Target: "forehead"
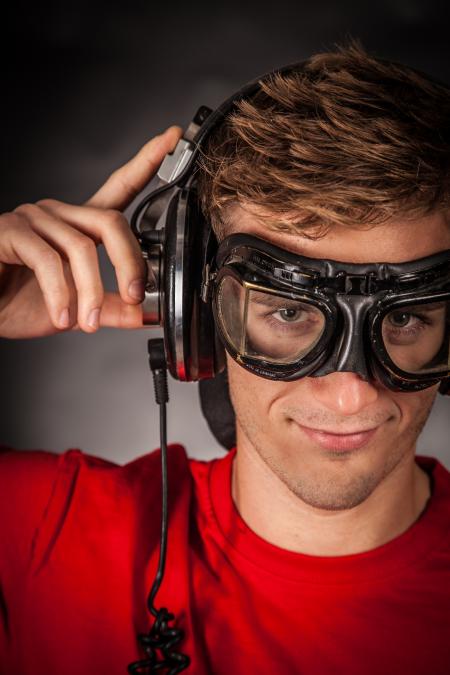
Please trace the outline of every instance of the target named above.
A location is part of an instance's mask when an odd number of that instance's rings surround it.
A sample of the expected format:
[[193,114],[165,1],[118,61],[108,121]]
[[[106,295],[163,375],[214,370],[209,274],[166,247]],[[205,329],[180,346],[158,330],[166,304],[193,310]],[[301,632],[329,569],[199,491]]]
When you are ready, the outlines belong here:
[[334,226],[324,236],[317,239],[310,239],[299,233],[290,233],[277,231],[267,224],[267,219],[237,205],[228,216],[227,234],[246,233],[260,237],[284,249],[312,258],[324,258],[357,263],[382,262],[405,262],[425,257],[450,248],[450,220],[441,212],[415,219],[400,218],[369,228]]

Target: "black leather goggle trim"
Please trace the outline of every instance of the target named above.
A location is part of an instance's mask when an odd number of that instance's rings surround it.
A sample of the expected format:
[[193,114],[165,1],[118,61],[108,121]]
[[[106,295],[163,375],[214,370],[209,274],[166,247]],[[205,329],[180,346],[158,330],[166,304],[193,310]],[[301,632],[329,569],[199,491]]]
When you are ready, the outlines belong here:
[[[230,236],[220,244],[212,267],[213,309],[217,326],[227,350],[236,361],[249,370],[268,379],[292,380],[307,376],[319,376],[340,368],[336,363],[331,364],[333,345],[332,336],[338,343],[346,329],[343,309],[344,304],[361,321],[362,333],[353,345],[352,369],[364,376],[377,378],[390,388],[409,391],[426,388],[448,377],[449,373],[413,374],[402,371],[392,362],[384,346],[381,334],[381,320],[396,305],[436,299],[447,299],[450,295],[450,250],[420,259],[403,263],[390,263],[386,262],[359,264],[330,260],[314,259],[292,253],[251,235],[237,234]],[[216,292],[224,275],[233,275],[241,282],[254,285],[293,299],[305,297],[319,306],[326,318],[325,330],[318,343],[306,357],[293,364],[275,364],[238,354],[224,335],[219,318]]]

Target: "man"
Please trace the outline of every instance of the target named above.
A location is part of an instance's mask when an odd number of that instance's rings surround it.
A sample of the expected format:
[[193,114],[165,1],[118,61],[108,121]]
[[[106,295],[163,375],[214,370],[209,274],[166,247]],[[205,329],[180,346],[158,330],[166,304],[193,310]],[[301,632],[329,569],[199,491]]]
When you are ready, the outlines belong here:
[[[352,314],[352,270],[381,261],[397,283],[411,283],[401,271],[430,256],[444,263],[424,263],[448,280],[435,301],[412,311],[388,311],[364,358],[369,361],[378,335],[397,373],[408,372],[415,388],[399,377],[395,388],[381,366],[376,372],[351,353],[339,354],[348,338],[357,349],[359,324],[337,314],[332,287],[282,290],[284,281],[274,277],[264,293],[260,282],[249,283],[244,258],[219,251],[215,318],[226,346],[230,394],[236,416],[237,450],[209,464],[188,459],[180,446],[170,448],[170,520],[167,569],[157,602],[173,611],[186,637],[172,649],[189,656],[193,673],[400,673],[445,675],[450,666],[450,475],[437,460],[414,457],[416,442],[440,386],[432,375],[448,367],[448,291],[450,100],[447,89],[405,68],[372,59],[357,47],[312,57],[300,74],[267,79],[255,99],[243,101],[204,147],[199,187],[204,211],[225,248],[233,234],[249,235],[258,261],[277,254],[290,280],[298,260],[308,269],[337,268],[325,278],[339,280],[347,268],[345,292],[338,292],[340,312]],[[34,674],[120,673],[139,656],[135,635],[150,628],[144,600],[156,570],[159,547],[159,453],[154,453],[121,468],[73,450],[59,458],[47,453],[4,453],[2,460],[2,673]],[[141,326],[144,268],[139,249],[120,212],[142,188],[180,137],[179,129],[172,128],[149,143],[82,207],[46,200],[1,216],[0,244],[2,293],[0,332],[3,337],[36,337],[75,327],[91,333],[103,325],[132,328]],[[103,294],[95,248],[102,241],[117,271],[119,294]],[[308,362],[308,355],[326,339],[329,352],[340,351],[333,368]],[[309,364],[309,375],[288,379],[280,375],[293,365]],[[336,324],[327,338],[328,312]]]

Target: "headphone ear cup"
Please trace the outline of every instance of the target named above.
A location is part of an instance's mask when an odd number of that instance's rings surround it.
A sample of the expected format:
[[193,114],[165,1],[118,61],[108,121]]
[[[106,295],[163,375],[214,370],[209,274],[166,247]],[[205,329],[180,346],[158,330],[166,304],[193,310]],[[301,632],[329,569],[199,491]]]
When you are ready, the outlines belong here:
[[162,293],[161,301],[162,321],[162,325],[164,332],[164,343],[168,369],[171,375],[176,379],[180,379],[177,373],[177,365],[175,319],[175,289],[176,267],[177,251],[176,253],[177,235],[177,218],[178,204],[180,192],[177,190],[169,203],[167,210],[164,229],[165,233],[162,266],[162,281],[161,285]]
[[194,302],[191,325],[191,345],[192,355],[197,367],[197,380],[202,380],[214,377],[225,369],[225,350],[216,330],[212,307],[211,298],[206,303],[202,299],[203,272],[207,263],[211,263],[217,249],[217,241],[209,224],[205,219],[200,207],[196,190],[192,189],[189,196],[187,228],[192,233],[194,265],[196,269],[192,272],[195,276]]
[[209,230],[200,209],[195,188],[187,187],[176,191],[169,204],[166,216],[164,252],[163,256],[162,307],[165,348],[169,372],[176,379],[183,381],[192,381],[213,377],[223,365],[223,349],[216,339],[214,321],[210,302],[204,303],[201,298],[202,276],[209,238]]

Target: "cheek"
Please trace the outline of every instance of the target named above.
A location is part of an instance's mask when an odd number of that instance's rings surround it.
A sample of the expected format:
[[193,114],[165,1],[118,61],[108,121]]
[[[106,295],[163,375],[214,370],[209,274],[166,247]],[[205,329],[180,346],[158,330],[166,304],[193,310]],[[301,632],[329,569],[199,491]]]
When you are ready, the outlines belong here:
[[288,418],[284,412],[290,401],[308,400],[308,377],[301,381],[291,382],[274,381],[260,377],[251,373],[238,364],[227,354],[227,365],[230,397],[232,402],[238,424],[245,432],[247,436],[257,439],[273,440],[286,432],[286,425]]
[[405,428],[421,430],[427,419],[437,394],[438,386],[436,386],[417,392],[412,393],[390,392],[390,397],[395,403],[401,414],[400,426]]
[[276,400],[283,388],[283,383],[275,382],[265,379],[251,373],[238,364],[227,354],[227,364],[230,395],[237,417],[239,418],[244,414],[246,418],[250,417],[259,418],[262,423],[263,420],[262,416],[267,416],[274,400]]

